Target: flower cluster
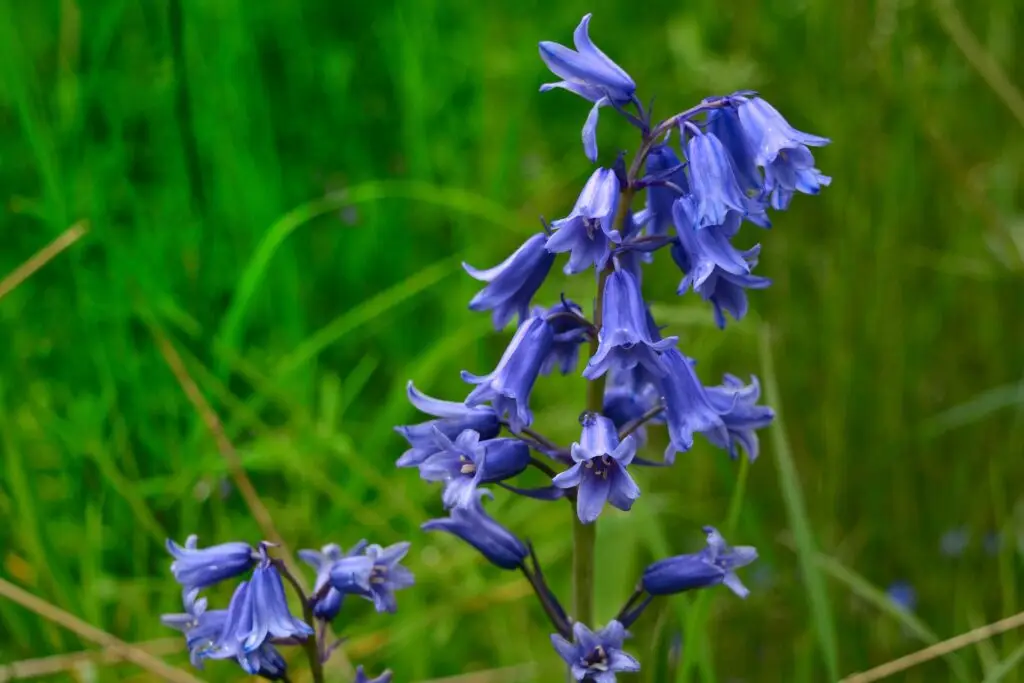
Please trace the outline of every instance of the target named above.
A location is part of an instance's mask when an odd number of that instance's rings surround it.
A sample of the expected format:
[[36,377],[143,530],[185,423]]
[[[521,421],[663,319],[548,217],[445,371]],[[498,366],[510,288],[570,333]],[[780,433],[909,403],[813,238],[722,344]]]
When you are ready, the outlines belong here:
[[[417,469],[424,480],[443,484],[441,499],[449,517],[428,521],[422,528],[447,532],[465,541],[500,569],[521,571],[532,584],[554,627],[553,644],[576,680],[613,683],[616,672],[637,671],[640,663],[622,650],[627,630],[655,597],[722,584],[743,598],[748,592],[734,572],[757,558],[754,547],[730,547],[715,528],[705,527],[706,547],[698,552],[664,559],[648,566],[617,618],[596,632],[587,621],[589,612],[568,617],[547,585],[531,546],[492,518],[481,505],[489,484],[540,500],[569,500],[581,525],[595,522],[607,505],[628,512],[641,495],[636,467],[672,465],[677,454],[692,450],[697,433],[735,459],[742,450],[751,462],[758,458],[758,431],[773,422],[773,411],[760,403],[759,380],[726,375],[719,385],[707,386],[696,373],[696,361],[679,350],[676,337],[663,335],[643,294],[643,269],[659,252],[666,252],[680,271],[679,295],[691,290],[710,303],[717,326],[745,317],[749,290],[768,288],[771,281],[755,273],[761,246],[737,246],[744,223],[770,228],[769,212],[787,209],[795,193],[816,194],[831,181],[816,168],[810,148],[826,145],[829,140],[795,130],[774,107],[750,90],[706,99],[689,109],[653,124],[651,108],[641,105],[633,79],[590,40],[588,14],[574,31],[574,50],[553,42],[540,42],[540,57],[560,81],[541,86],[542,92],[561,87],[593,103],[582,129],[584,155],[595,164],[600,156],[596,130],[601,108],[612,108],[641,133],[638,150],[628,169],[621,155],[612,166],[594,169],[567,216],[544,225],[503,262],[484,270],[464,265],[470,276],[486,284],[470,302],[471,310],[491,313],[496,330],[516,319],[516,330],[496,367],[489,374],[461,374],[470,388],[461,402],[434,399],[408,384],[409,401],[431,420],[397,429],[410,446],[396,464]],[[530,396],[537,379],[558,369],[563,375],[576,371],[582,345],[590,347],[582,374],[591,384],[578,442],[563,448],[534,430]],[[564,296],[550,308],[533,302],[560,254],[566,254],[565,274],[593,273],[598,283],[592,316]],[[668,446],[659,460],[638,457],[653,424],[666,425]],[[551,480],[547,486],[523,489],[509,481],[533,466]],[[646,205],[634,211],[634,198],[645,193]]]
[[[412,573],[399,563],[409,551],[409,543],[399,543],[385,548],[362,541],[345,553],[335,544],[324,546],[321,551],[303,550],[298,555],[317,572],[312,596],[305,597],[296,578],[288,572],[282,561],[269,556],[270,544],[265,542],[253,547],[243,542],[231,542],[204,548],[197,547],[197,537],[193,535],[182,546],[168,539],[167,548],[174,559],[169,568],[182,589],[184,613],[163,615],[163,623],[184,633],[192,664],[201,669],[205,660],[235,659],[245,672],[272,680],[286,680],[286,661],[277,648],[281,646],[303,645],[309,655],[311,668],[317,672],[341,641],[329,645],[326,641],[329,625],[340,612],[345,596],[354,595],[372,601],[378,613],[396,611],[395,591],[413,585]],[[208,610],[207,597],[200,597],[200,592],[221,582],[240,578],[248,573],[249,578],[238,583],[226,609]],[[291,614],[284,586],[285,580],[296,590],[303,609],[303,619]],[[355,683],[391,683],[390,671],[370,680],[360,666]]]

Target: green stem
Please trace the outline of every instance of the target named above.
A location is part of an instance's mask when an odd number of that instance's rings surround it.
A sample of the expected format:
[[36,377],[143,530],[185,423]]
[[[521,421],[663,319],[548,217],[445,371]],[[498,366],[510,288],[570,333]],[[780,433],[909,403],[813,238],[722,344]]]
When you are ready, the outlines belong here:
[[[317,637],[314,630],[314,634],[303,641],[302,645],[309,662],[311,676],[313,683],[324,683],[324,676],[322,659]],[[274,561],[280,573],[290,584],[298,596],[303,607],[304,620],[309,627],[314,627],[315,622],[312,608],[313,600],[307,599],[303,590],[295,578],[281,561]]]

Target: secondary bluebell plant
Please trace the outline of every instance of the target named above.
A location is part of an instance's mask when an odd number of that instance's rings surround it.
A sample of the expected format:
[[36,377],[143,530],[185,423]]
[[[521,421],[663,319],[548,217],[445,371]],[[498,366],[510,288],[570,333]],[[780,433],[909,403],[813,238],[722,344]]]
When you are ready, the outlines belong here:
[[[692,291],[711,305],[717,327],[726,328],[726,314],[738,321],[748,312],[748,291],[767,288],[771,281],[756,273],[761,245],[747,241],[742,226],[772,227],[768,212],[787,209],[796,193],[815,195],[831,181],[816,168],[811,148],[826,145],[829,140],[797,130],[770,104],[750,90],[708,97],[695,106],[656,122],[637,96],[634,79],[591,41],[589,14],[575,28],[573,49],[546,40],[539,45],[541,59],[560,80],[542,85],[540,90],[564,89],[591,103],[581,132],[585,157],[596,164],[601,157],[596,130],[601,108],[612,109],[639,131],[639,143],[628,166],[623,155],[594,169],[568,214],[531,236],[503,262],[485,271],[464,265],[471,276],[487,284],[469,303],[473,311],[489,311],[499,332],[516,317],[516,329],[496,368],[487,375],[462,374],[472,387],[461,401],[442,401],[409,389],[412,404],[432,418],[424,423],[396,428],[411,447],[398,460],[399,467],[417,467],[423,480],[442,483],[442,502],[449,516],[424,523],[425,531],[444,531],[464,541],[499,569],[521,571],[534,589],[556,633],[550,638],[574,680],[591,683],[614,683],[617,673],[640,670],[640,663],[624,650],[629,629],[655,597],[723,585],[742,598],[749,594],[736,572],[758,558],[753,546],[730,546],[715,528],[705,527],[706,545],[702,550],[656,561],[645,570],[615,620],[595,632],[593,620],[595,522],[609,506],[628,512],[642,496],[638,467],[672,465],[677,455],[691,450],[698,434],[734,459],[743,454],[752,462],[759,456],[757,431],[772,423],[773,411],[760,403],[759,380],[726,375],[721,385],[707,386],[697,372],[697,361],[678,348],[678,337],[663,334],[645,298],[643,270],[662,251],[681,271],[678,295]],[[567,500],[573,507],[573,592],[569,613],[548,586],[532,546],[492,518],[482,507],[486,483],[541,501]],[[589,358],[581,372],[588,385],[580,439],[566,448],[535,430],[530,394],[541,375],[578,371],[580,347],[589,348]],[[533,303],[559,254],[569,255],[562,270],[569,275],[587,273],[597,284],[591,312],[564,298],[548,306]],[[662,458],[644,459],[637,452],[651,440],[649,426],[667,426],[667,447]],[[546,486],[523,488],[509,480],[531,466],[550,480]],[[633,209],[639,194],[647,195],[643,208]]]

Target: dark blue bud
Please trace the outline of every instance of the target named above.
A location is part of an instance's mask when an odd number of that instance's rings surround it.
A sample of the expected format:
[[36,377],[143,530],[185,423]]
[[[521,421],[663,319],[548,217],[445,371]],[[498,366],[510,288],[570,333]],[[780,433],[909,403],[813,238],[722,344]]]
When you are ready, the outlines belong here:
[[438,451],[434,430],[439,430],[450,439],[454,439],[465,430],[475,430],[483,440],[494,438],[500,431],[500,424],[498,416],[494,409],[488,406],[471,407],[464,404],[436,399],[419,392],[411,381],[407,384],[407,394],[412,405],[422,412],[439,418],[417,425],[395,427],[396,431],[404,437],[411,446],[399,459],[397,463],[398,467],[411,467],[418,466]]
[[250,545],[240,542],[225,543],[201,549],[197,548],[197,536],[192,535],[187,538],[184,546],[180,546],[170,539],[166,539],[166,549],[175,558],[169,567],[175,579],[186,590],[211,586],[223,580],[237,577],[245,573],[256,563],[258,556]]
[[[647,190],[646,214],[647,224],[647,234],[654,236],[666,235],[673,224],[672,208],[675,201],[680,195],[676,189],[662,184],[652,184]],[[653,146],[647,157],[647,174],[655,179],[667,180],[684,193],[690,192],[683,165],[671,147],[663,144]]]
[[471,504],[466,507],[452,509],[448,518],[430,520],[420,527],[427,531],[443,531],[454,535],[473,547],[491,563],[503,569],[511,570],[520,568],[529,554],[527,546],[513,534],[488,515],[481,504],[482,496],[491,497],[490,491],[479,489],[474,494]]
[[567,275],[579,273],[593,266],[600,270],[605,267],[611,254],[610,242],[621,243],[621,236],[615,226],[620,192],[620,183],[611,169],[599,168],[591,176],[582,190],[570,215],[565,218],[554,221],[551,226],[554,232],[548,239],[545,247],[552,253],[572,252],[564,271]]
[[590,324],[583,316],[582,308],[570,300],[563,298],[561,302],[547,309],[538,307],[534,309],[533,315],[547,320],[554,334],[554,341],[541,369],[541,375],[548,375],[557,367],[563,375],[573,372],[578,364],[579,347],[587,338],[587,334]]
[[736,575],[734,570],[748,565],[758,558],[756,549],[749,546],[730,547],[715,528],[706,525],[704,529],[708,543],[701,552],[672,557],[654,563],[645,569],[642,579],[642,588],[652,595],[665,595],[722,584],[743,599],[750,593]]
[[474,311],[493,310],[492,319],[496,329],[503,329],[513,316],[518,315],[520,323],[527,318],[532,298],[543,283],[556,257],[545,248],[548,236],[542,232],[532,236],[503,262],[488,270],[478,270],[463,262],[463,268],[476,280],[489,283],[470,300],[469,308]]

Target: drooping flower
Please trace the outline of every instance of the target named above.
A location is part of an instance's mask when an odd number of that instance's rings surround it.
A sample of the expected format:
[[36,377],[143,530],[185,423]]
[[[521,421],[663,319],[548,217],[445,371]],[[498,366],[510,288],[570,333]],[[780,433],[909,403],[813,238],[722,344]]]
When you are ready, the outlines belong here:
[[569,666],[574,679],[581,682],[587,680],[597,683],[615,683],[617,672],[635,672],[640,670],[640,663],[632,656],[622,650],[627,633],[622,624],[613,620],[602,629],[595,633],[580,621],[573,624],[574,642],[571,643],[560,635],[554,633],[551,637],[552,643],[559,655]]
[[729,212],[737,212],[742,216],[747,212],[748,202],[738,181],[727,150],[715,135],[709,133],[694,135],[686,144],[690,185],[694,201],[694,215],[696,228],[700,229],[725,223]]
[[625,104],[633,99],[636,87],[630,76],[598,48],[590,39],[588,31],[591,14],[586,14],[574,32],[575,51],[557,43],[544,41],[539,44],[540,56],[550,70],[564,80],[557,82],[544,84],[539,88],[542,92],[557,88],[564,88],[594,103],[584,125],[582,138],[587,158],[593,162],[597,157],[596,131],[600,107],[612,104]]
[[493,311],[492,318],[495,329],[502,330],[514,315],[518,315],[520,323],[527,318],[532,298],[543,283],[555,259],[555,255],[546,249],[547,235],[538,232],[525,241],[514,253],[501,263],[489,269],[479,270],[465,263],[462,267],[475,279],[488,284],[470,300],[469,308],[474,311]]
[[574,371],[578,363],[579,347],[587,338],[588,321],[583,318],[582,308],[570,300],[564,298],[559,303],[547,309],[538,307],[534,309],[533,315],[547,320],[554,333],[554,341],[541,369],[541,375],[548,375],[557,367],[563,375]]
[[444,482],[443,502],[446,509],[470,506],[475,500],[475,492],[479,484],[503,481],[519,474],[526,469],[530,461],[529,447],[521,440],[513,438],[499,438],[482,442],[478,433],[467,429],[453,441],[439,431],[434,434],[438,441],[439,451],[420,465],[420,474],[425,481]]
[[612,169],[598,168],[591,176],[581,192],[571,213],[566,217],[552,222],[553,234],[547,239],[546,248],[553,253],[570,252],[570,258],[563,271],[568,274],[580,273],[594,265],[599,271],[605,267],[611,254],[610,242],[619,243],[622,238],[614,224],[618,208],[620,189],[619,181]]
[[739,446],[744,450],[750,462],[754,462],[759,455],[759,442],[756,430],[769,426],[774,418],[774,412],[770,407],[758,404],[760,397],[760,386],[757,378],[752,376],[750,385],[746,385],[737,376],[725,374],[722,386],[706,387],[706,394],[711,404],[720,413],[720,418],[726,429],[728,437],[726,441],[721,441],[721,431],[716,425],[705,434],[712,444],[727,451],[734,460],[739,456]]
[[411,544],[407,542],[400,542],[384,548],[375,544],[369,545],[362,555],[347,557],[334,564],[330,573],[331,585],[343,594],[353,594],[372,600],[377,611],[393,613],[398,609],[394,591],[414,586],[414,578],[411,572],[399,563],[408,552]]
[[668,426],[669,442],[665,452],[665,461],[672,463],[676,453],[689,451],[693,447],[694,433],[702,433],[712,440],[717,439],[719,443],[728,443],[730,438],[718,408],[712,402],[696,374],[694,367],[695,361],[685,356],[676,349],[670,349],[662,357],[668,369],[668,373],[660,379],[661,392],[665,402],[665,418]]
[[328,621],[333,620],[342,607],[344,595],[330,585],[330,572],[335,563],[346,557],[356,556],[362,554],[368,544],[366,540],[361,540],[344,553],[338,544],[327,544],[319,551],[309,549],[299,550],[298,555],[304,562],[316,570],[317,574],[313,592],[314,596],[323,595],[314,602],[313,612],[316,617]]
[[433,519],[423,524],[421,528],[426,531],[443,531],[454,535],[470,545],[478,551],[491,563],[503,569],[510,570],[521,568],[529,552],[527,546],[511,532],[488,515],[482,505],[481,500],[484,496],[492,497],[489,491],[481,488],[474,492],[471,504],[465,507],[451,509],[449,518]]
[[407,383],[407,394],[412,405],[422,412],[438,418],[416,425],[394,427],[396,431],[404,437],[411,447],[399,459],[397,463],[398,467],[413,467],[419,465],[432,455],[438,452],[435,430],[439,430],[448,438],[453,439],[467,429],[477,431],[484,440],[496,437],[500,431],[499,416],[491,406],[470,407],[463,403],[450,402],[430,397],[417,390],[411,381]]
[[569,469],[555,476],[552,481],[554,485],[564,489],[578,487],[577,498],[577,515],[582,523],[591,523],[597,519],[606,502],[621,510],[628,511],[640,494],[639,488],[626,469],[636,455],[636,442],[632,434],[620,442],[615,424],[608,418],[594,413],[587,413],[581,418],[582,430],[580,442],[572,444],[571,455],[575,464]]
[[654,563],[645,569],[642,579],[642,586],[650,595],[665,595],[722,584],[743,599],[750,593],[735,573],[736,569],[749,565],[758,558],[756,549],[750,546],[730,547],[714,527],[706,526],[702,529],[706,535],[707,546],[699,552],[671,557]]
[[[257,623],[265,624],[269,614],[255,604],[254,588],[249,581],[242,581],[235,590],[228,608],[224,613],[221,630],[214,640],[202,642],[194,652],[200,662],[205,659],[221,660],[235,658],[245,672],[272,680],[279,680],[285,677],[286,661],[266,637],[251,648],[248,644]],[[279,626],[283,630],[290,630],[292,618],[289,613],[287,620]]]
[[238,577],[248,571],[256,562],[258,557],[250,545],[240,542],[232,542],[216,545],[201,549],[197,548],[198,536],[190,535],[182,547],[170,539],[166,539],[166,549],[175,558],[169,567],[175,579],[185,590],[208,587],[227,579]]
[[183,599],[184,613],[161,615],[161,621],[165,626],[176,629],[184,634],[192,665],[202,670],[202,662],[206,652],[213,647],[222,630],[227,618],[227,610],[207,610],[207,598],[199,598],[199,589],[183,590]]
[[499,416],[507,415],[511,429],[516,432],[532,423],[533,416],[529,406],[530,393],[555,340],[552,327],[543,319],[534,317],[522,323],[512,339],[494,371],[479,377],[463,370],[462,377],[464,381],[477,385],[470,393],[465,401],[468,406],[477,406],[489,401]]
[[630,273],[619,270],[607,277],[603,297],[603,319],[599,334],[599,344],[597,352],[590,360],[583,374],[588,380],[594,380],[610,370],[626,371],[640,364],[653,375],[662,375],[667,371],[659,355],[676,346],[677,337],[671,337],[658,341],[653,340],[649,328],[646,309],[638,283]]
[[354,683],[391,683],[393,674],[390,670],[387,670],[375,678],[369,678],[366,673],[363,666],[359,665],[356,669],[355,679]]
[[755,163],[765,169],[765,189],[771,196],[771,206],[776,209],[786,209],[794,192],[798,191],[807,194],[817,194],[822,186],[830,185],[831,179],[815,168],[813,156],[808,147],[820,147],[830,143],[829,139],[801,132],[793,128],[774,107],[759,97],[753,97],[739,106],[738,116],[753,154]]
[[750,273],[750,266],[743,254],[732,245],[731,241],[739,231],[742,219],[739,213],[729,211],[723,224],[709,226],[698,230],[695,199],[691,196],[681,198],[674,203],[672,209],[673,220],[676,226],[679,247],[688,257],[689,264],[681,290],[685,291],[684,287],[693,287],[696,291],[716,270],[735,275],[744,275]]
[[735,176],[746,197],[754,199],[760,198],[764,191],[764,180],[757,166],[754,153],[739,116],[737,106],[727,106],[722,108],[712,110],[708,115],[708,131],[717,137],[729,154],[735,172]]
[[313,628],[290,614],[281,575],[267,554],[265,545],[261,545],[260,550],[261,559],[254,570],[249,583],[248,598],[251,616],[239,622],[236,634],[241,640],[243,650],[249,654],[271,640],[280,641],[301,641],[313,634]]

